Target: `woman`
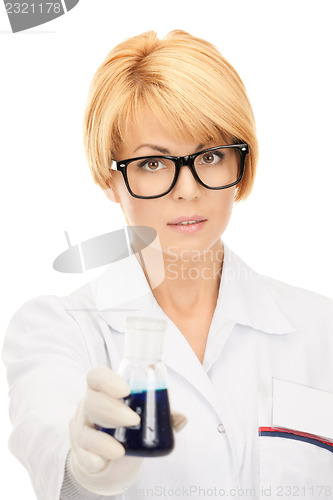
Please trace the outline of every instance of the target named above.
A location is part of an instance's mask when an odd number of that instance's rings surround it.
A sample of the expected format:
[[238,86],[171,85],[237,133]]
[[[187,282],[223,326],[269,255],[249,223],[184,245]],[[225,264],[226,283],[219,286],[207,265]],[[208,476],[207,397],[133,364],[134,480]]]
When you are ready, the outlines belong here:
[[[8,445],[29,471],[38,499],[112,498],[230,496],[236,498],[275,498],[294,495],[309,499],[333,496],[333,435],[331,421],[333,390],[333,304],[329,299],[257,274],[229,249],[221,238],[230,220],[233,204],[247,198],[253,188],[258,151],[253,113],[243,85],[235,70],[210,43],[176,30],[160,41],[152,31],[126,41],[113,49],[94,75],[88,98],[84,122],[85,149],[93,177],[111,201],[120,203],[129,226],[148,226],[157,230],[159,245],[150,245],[143,266],[137,255],[127,262],[119,277],[112,264],[105,274],[66,297],[44,296],[25,303],[13,318],[7,332],[3,352],[11,393],[11,415],[14,428]],[[169,322],[164,349],[172,409],[175,429],[185,428],[177,435],[175,450],[168,456],[149,460],[126,456],[121,444],[93,426],[138,425],[139,417],[118,400],[129,393],[128,385],[116,374],[123,352],[124,321],[130,309],[139,315],[161,317]],[[155,257],[161,253],[164,277],[161,283],[155,276],[161,271]],[[131,296],[131,289],[138,284],[140,293]]]

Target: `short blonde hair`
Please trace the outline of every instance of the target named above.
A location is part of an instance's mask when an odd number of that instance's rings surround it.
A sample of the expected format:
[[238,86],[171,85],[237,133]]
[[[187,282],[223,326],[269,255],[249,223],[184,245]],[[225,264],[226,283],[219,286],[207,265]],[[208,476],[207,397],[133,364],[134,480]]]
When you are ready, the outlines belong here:
[[181,140],[193,139],[203,143],[223,138],[229,144],[241,142],[248,143],[250,152],[247,157],[243,179],[237,186],[235,202],[248,198],[253,186],[258,156],[258,146],[253,112],[243,83],[235,70],[211,43],[180,30],[173,30],[160,41],[155,32],[150,31],[131,38],[118,45],[111,51],[97,70],[91,83],[84,114],[83,133],[84,146],[93,179],[103,189],[109,189],[112,175],[110,169],[111,160],[117,159],[117,148],[125,141],[129,125],[134,122],[139,124],[142,111],[147,107],[153,111],[165,129]]

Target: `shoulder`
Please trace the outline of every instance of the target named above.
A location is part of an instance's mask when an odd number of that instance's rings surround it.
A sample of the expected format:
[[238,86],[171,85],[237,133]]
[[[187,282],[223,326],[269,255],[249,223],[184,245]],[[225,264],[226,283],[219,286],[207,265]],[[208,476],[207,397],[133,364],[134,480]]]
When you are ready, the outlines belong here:
[[36,360],[42,357],[48,358],[52,355],[64,360],[69,358],[87,366],[90,364],[90,356],[85,332],[82,327],[77,311],[84,310],[90,307],[90,295],[89,288],[85,285],[67,296],[47,295],[37,296],[26,301],[15,311],[10,320],[5,333],[2,351],[2,358],[5,363],[10,366],[24,359]]
[[[224,279],[224,289],[225,295],[230,295],[231,299],[225,298],[230,309],[235,316],[241,316],[240,307],[236,308],[231,302],[237,304],[238,296],[243,302],[243,306],[247,313],[245,319],[249,324],[258,324],[259,328],[272,333],[284,330],[303,332],[312,330],[317,332],[320,327],[330,332],[333,339],[333,300],[316,292],[290,284],[260,273],[251,267],[225,245],[226,267]],[[281,328],[278,327],[281,322]]]
[[62,296],[53,294],[36,296],[24,302],[13,314],[13,318],[18,317],[28,319],[31,317],[42,319],[43,317],[47,317],[51,318],[54,314],[59,318],[68,318],[73,316],[73,312],[85,308],[91,310],[94,304],[93,296],[91,290],[90,284],[89,282],[66,295]]
[[89,284],[88,283],[66,296],[54,295],[42,295],[34,297],[24,302],[12,315],[8,324],[5,336],[5,344],[9,339],[13,340],[16,338],[21,340],[36,338],[52,339],[55,343],[64,338],[74,340],[82,336],[80,323],[77,319],[77,311],[87,310],[91,310],[93,306]]
[[315,325],[317,328],[321,325],[330,328],[333,336],[333,300],[325,296],[313,291],[295,286],[264,275],[259,275],[265,282],[273,298],[280,309],[289,320],[296,328],[299,326],[307,326],[307,328]]

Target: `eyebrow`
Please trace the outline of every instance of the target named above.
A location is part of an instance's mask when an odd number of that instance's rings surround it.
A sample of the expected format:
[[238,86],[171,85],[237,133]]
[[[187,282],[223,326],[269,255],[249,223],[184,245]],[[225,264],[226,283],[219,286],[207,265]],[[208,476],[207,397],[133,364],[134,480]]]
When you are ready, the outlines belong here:
[[[161,153],[166,155],[170,155],[171,154],[169,150],[158,145],[145,143],[137,147],[134,151],[134,153],[138,151],[140,149],[146,147],[148,147],[157,151]],[[205,145],[203,144],[199,144],[195,151],[196,152],[200,151]]]

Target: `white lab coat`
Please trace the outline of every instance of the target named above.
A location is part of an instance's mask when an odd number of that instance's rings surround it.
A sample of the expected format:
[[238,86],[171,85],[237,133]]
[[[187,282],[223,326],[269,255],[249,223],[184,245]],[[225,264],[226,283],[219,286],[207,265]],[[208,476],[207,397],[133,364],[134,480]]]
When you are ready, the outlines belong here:
[[[114,500],[164,497],[200,499],[207,496],[258,499],[297,496],[303,499],[333,498],[333,446],[324,442],[333,437],[333,301],[318,294],[292,286],[256,273],[224,244],[224,263],[217,304],[210,327],[203,365],[198,359],[185,338],[156,302],[140,265],[134,255],[126,259],[126,266],[110,265],[102,275],[65,297],[51,295],[38,297],[28,301],[13,316],[6,333],[2,356],[7,368],[10,400],[10,416],[13,428],[9,441],[9,449],[27,469],[38,500],[59,500],[67,454],[70,447],[68,423],[85,392],[86,374],[93,366],[106,365],[117,371],[123,355],[124,323],[127,315],[158,317],[168,320],[163,357],[167,370],[171,407],[188,416],[188,425],[175,436],[176,444],[173,452],[165,457],[145,459],[136,482],[122,495],[114,496]],[[119,296],[128,292],[128,301],[119,305]],[[287,432],[277,431],[276,427],[286,428]],[[141,292],[130,295],[134,288]]]

